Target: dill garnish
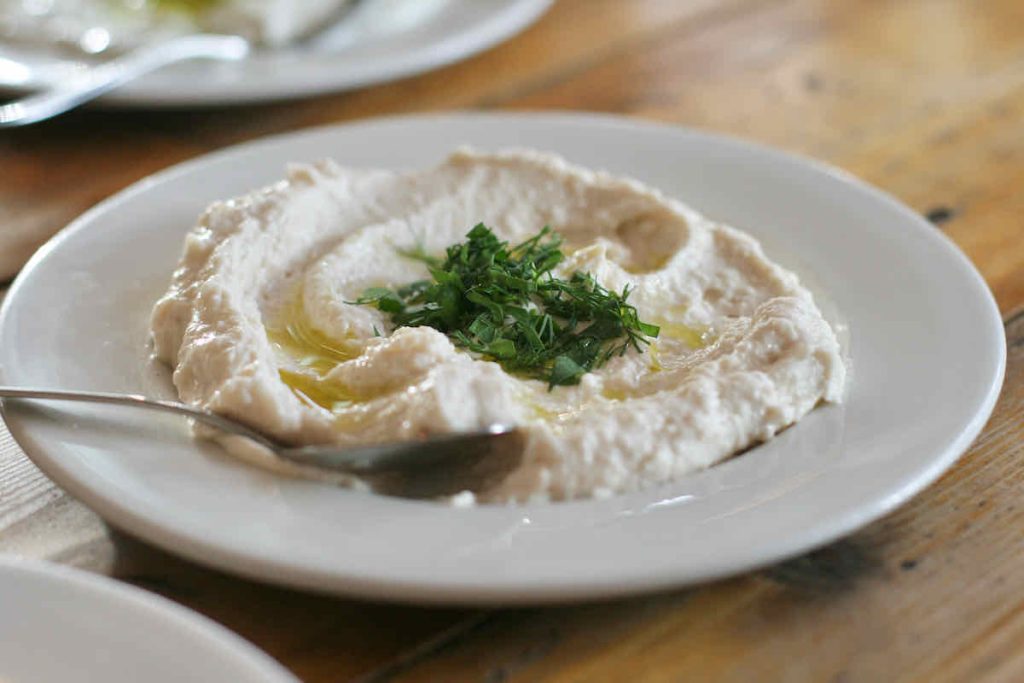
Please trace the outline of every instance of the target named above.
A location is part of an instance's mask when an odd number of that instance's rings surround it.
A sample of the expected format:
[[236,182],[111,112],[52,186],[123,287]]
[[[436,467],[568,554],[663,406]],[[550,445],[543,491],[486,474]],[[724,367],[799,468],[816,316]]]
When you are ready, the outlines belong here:
[[481,222],[468,232],[466,241],[449,247],[443,260],[416,250],[401,253],[426,264],[432,279],[413,282],[397,289],[369,288],[355,303],[373,305],[389,315],[394,326],[430,326],[448,335],[456,345],[498,362],[509,372],[547,381],[549,386],[578,384],[581,376],[633,348],[639,352],[660,332],[658,326],[640,321],[635,307],[627,303],[629,286],[619,293],[604,288],[588,273],[576,272],[567,279],[556,277],[551,272],[563,259],[561,237],[547,227],[531,238],[511,248]]

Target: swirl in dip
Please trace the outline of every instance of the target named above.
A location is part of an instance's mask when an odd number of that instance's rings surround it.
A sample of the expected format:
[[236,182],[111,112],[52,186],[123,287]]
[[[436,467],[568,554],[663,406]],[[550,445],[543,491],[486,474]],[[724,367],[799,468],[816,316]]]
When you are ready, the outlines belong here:
[[[795,275],[770,261],[756,240],[733,228],[711,222],[683,204],[638,182],[574,166],[554,155],[529,150],[490,154],[461,150],[433,169],[407,171],[346,168],[331,162],[291,167],[284,182],[209,207],[189,234],[170,288],[152,312],[152,336],[157,357],[174,367],[174,382],[183,401],[243,420],[290,443],[358,444],[417,438],[427,433],[482,429],[493,423],[518,424],[527,434],[522,463],[496,486],[475,495],[482,502],[573,499],[635,490],[706,467],[773,436],[823,402],[840,400],[846,373],[837,337]],[[426,265],[401,253],[415,248],[434,255],[465,239],[467,230],[481,222],[514,245],[548,225],[564,237],[566,257],[554,271],[563,278],[582,271],[613,292],[628,290],[641,319],[661,327],[648,347],[615,356],[570,387],[506,372],[500,364],[458,347],[443,333],[430,327],[393,327],[389,316],[375,307],[353,303],[370,287],[396,288],[428,277]],[[233,452],[280,467],[271,455],[234,444]]]

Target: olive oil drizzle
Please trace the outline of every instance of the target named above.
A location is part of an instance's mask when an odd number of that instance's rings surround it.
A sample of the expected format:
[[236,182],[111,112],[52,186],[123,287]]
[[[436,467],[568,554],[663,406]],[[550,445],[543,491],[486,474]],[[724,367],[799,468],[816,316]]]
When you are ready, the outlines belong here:
[[358,397],[337,381],[327,378],[328,373],[339,364],[358,357],[361,351],[354,342],[338,341],[315,327],[304,307],[301,288],[275,325],[269,325],[265,328],[268,339],[277,350],[295,364],[299,369],[279,368],[279,377],[299,398],[328,410],[335,411],[348,407],[357,401]]
[[658,323],[663,337],[681,341],[689,347],[693,349],[699,349],[708,345],[708,330],[690,326],[680,323],[663,321],[659,321]]

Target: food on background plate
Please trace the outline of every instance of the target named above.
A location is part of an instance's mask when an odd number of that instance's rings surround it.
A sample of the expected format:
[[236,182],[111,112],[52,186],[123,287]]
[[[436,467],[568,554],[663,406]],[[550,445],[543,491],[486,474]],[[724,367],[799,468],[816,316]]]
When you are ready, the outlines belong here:
[[54,0],[50,2],[26,2],[22,0],[0,0],[0,26],[5,34],[22,42],[31,38],[39,40],[81,41],[86,50],[104,49],[108,43],[135,43],[142,37],[151,39],[201,31],[241,35],[255,43],[273,47],[285,46],[314,31],[341,11],[354,0],[177,0]]
[[194,8],[195,20],[200,29],[207,31],[239,34],[257,43],[273,47],[281,47],[293,42],[315,31],[331,19],[340,15],[340,11],[355,0],[303,0],[299,3],[292,0],[160,0],[160,4],[183,6],[187,8]]
[[[418,438],[431,433],[482,429],[495,423],[519,425],[527,437],[522,462],[491,489],[456,497],[459,503],[574,499],[637,490],[711,465],[775,435],[824,401],[840,401],[846,372],[837,337],[796,275],[769,260],[756,240],[739,230],[709,221],[687,206],[636,181],[578,167],[553,154],[524,150],[489,153],[461,149],[435,168],[413,171],[347,168],[330,161],[290,167],[285,181],[209,207],[189,234],[173,282],[152,313],[154,354],[174,368],[174,382],[183,401],[238,418],[287,442],[349,445]],[[228,450],[261,464],[299,472],[249,443],[232,439]]]

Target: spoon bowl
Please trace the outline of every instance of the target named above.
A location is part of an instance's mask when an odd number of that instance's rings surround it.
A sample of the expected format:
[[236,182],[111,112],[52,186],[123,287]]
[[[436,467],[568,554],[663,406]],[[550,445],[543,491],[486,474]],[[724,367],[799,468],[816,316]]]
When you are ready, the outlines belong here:
[[342,448],[331,444],[296,446],[290,445],[234,419],[178,402],[148,398],[141,395],[12,387],[0,386],[0,398],[71,401],[112,404],[160,411],[186,416],[224,433],[246,438],[269,450],[285,461],[308,467],[354,475],[367,480],[378,492],[405,497],[426,498],[452,494],[467,490],[480,491],[496,483],[520,463],[523,447],[523,433],[509,425],[493,424],[481,431],[426,435],[420,439]]

